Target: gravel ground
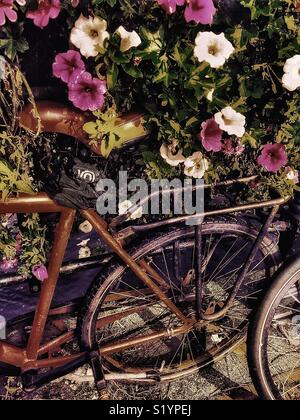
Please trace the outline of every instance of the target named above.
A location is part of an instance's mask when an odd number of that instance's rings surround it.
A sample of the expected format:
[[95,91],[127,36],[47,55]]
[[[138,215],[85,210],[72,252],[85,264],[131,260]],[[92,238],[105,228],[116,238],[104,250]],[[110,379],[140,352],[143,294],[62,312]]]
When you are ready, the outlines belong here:
[[[186,378],[166,384],[151,386],[142,386],[128,385],[114,382],[109,384],[109,391],[111,400],[210,400],[255,399],[247,366],[244,345],[227,356],[222,360],[196,374],[189,376]],[[98,400],[98,395],[94,386],[91,371],[88,367],[83,367],[72,374],[60,380],[58,380],[32,393],[28,394],[23,392],[16,378],[0,379],[0,400]]]

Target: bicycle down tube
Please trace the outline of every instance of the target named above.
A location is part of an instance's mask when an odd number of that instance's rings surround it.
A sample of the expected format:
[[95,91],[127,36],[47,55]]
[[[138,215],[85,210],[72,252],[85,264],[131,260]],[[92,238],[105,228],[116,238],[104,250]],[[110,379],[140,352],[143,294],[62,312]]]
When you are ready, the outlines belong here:
[[[71,333],[64,334],[44,345],[41,345],[46,324],[50,311],[52,302],[65,252],[70,236],[76,212],[77,211],[59,206],[45,194],[37,194],[35,195],[22,195],[18,198],[13,198],[0,203],[0,214],[11,213],[60,213],[60,219],[55,231],[55,235],[51,255],[49,261],[48,271],[49,275],[43,284],[37,306],[29,339],[28,344],[26,349],[22,349],[0,341],[0,361],[9,365],[13,365],[18,367],[25,371],[35,369],[46,367],[57,367],[82,357],[82,353],[70,356],[51,359],[38,360],[38,357],[48,352],[51,348],[55,348],[58,344],[66,342],[73,337]],[[92,210],[83,210],[81,212],[84,217],[91,222],[95,229],[111,248],[132,270],[144,283],[152,292],[156,294],[159,298],[185,325],[181,329],[186,329],[191,321],[185,317],[177,307],[150,278],[146,273],[147,269],[143,263],[139,264],[135,263],[132,259],[116,240],[111,236],[107,230],[106,222]],[[152,341],[155,337],[145,337],[145,340]],[[157,273],[154,279],[163,281]],[[152,275],[156,273],[151,272]]]

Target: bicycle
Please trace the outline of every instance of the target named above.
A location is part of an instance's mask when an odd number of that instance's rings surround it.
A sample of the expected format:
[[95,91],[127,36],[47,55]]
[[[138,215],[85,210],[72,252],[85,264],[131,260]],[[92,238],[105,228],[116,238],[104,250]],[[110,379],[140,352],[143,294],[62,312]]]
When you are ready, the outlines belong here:
[[[294,248],[292,253],[293,257],[292,261],[283,266],[268,290],[250,326],[248,338],[248,361],[253,382],[260,396],[268,400],[300,400],[300,394],[300,309],[300,272],[299,245],[299,225],[295,236],[289,240],[289,245]],[[294,209],[299,222],[299,194],[295,199]]]
[[[175,217],[167,220],[122,228],[121,224],[129,218],[131,208],[126,215],[116,217],[109,225],[92,209],[80,210],[81,215],[88,221],[111,250],[112,256],[106,269],[94,282],[81,303],[53,307],[52,302],[65,252],[77,211],[61,206],[44,193],[33,195],[21,195],[0,203],[0,213],[60,213],[60,219],[56,230],[48,268],[48,277],[43,284],[35,314],[8,327],[7,341],[0,341],[0,366],[3,374],[21,375],[24,390],[30,391],[52,380],[65,375],[88,361],[91,365],[101,398],[106,398],[106,384],[112,380],[149,384],[177,379],[190,374],[221,358],[244,340],[251,315],[264,289],[269,285],[270,279],[282,262],[280,254],[275,217],[279,209],[289,198],[280,198],[210,211],[192,216]],[[68,106],[46,101],[37,103],[43,131],[66,134],[89,146],[89,141],[82,128],[87,116]],[[28,105],[19,117],[23,128],[34,130],[37,124]],[[242,216],[236,214],[266,208],[272,209],[262,222],[250,214]],[[125,243],[127,239],[147,232],[148,239],[137,239],[135,247],[126,248]],[[218,187],[250,183],[255,177],[218,183]],[[203,223],[188,227],[185,222],[204,216]],[[125,121],[137,121],[135,117],[125,117]],[[202,188],[212,188],[208,184]],[[127,139],[129,143],[136,139]]]

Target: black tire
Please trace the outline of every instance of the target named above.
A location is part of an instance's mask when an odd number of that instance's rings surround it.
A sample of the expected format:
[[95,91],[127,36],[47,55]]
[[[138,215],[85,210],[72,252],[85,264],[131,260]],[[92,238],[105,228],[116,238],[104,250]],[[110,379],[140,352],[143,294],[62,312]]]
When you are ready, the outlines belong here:
[[[277,400],[288,399],[280,389],[280,385],[275,382],[281,381],[284,373],[280,373],[280,359],[271,356],[271,350],[275,355],[275,346],[277,337],[274,334],[274,329],[278,330],[278,340],[284,341],[287,351],[291,352],[291,338],[286,334],[291,332],[285,328],[284,337],[280,337],[283,328],[280,324],[280,319],[286,319],[285,323],[289,322],[291,328],[297,326],[293,324],[293,316],[294,309],[288,311],[284,299],[292,299],[291,290],[296,291],[296,301],[299,302],[300,294],[300,261],[299,257],[286,267],[283,267],[264,297],[262,303],[250,324],[248,336],[248,359],[251,376],[256,389],[261,398],[267,400]],[[293,350],[296,350],[296,367],[293,360],[293,367],[299,374],[300,368],[300,336]],[[281,348],[276,350],[279,356],[285,359],[284,369],[290,373],[289,366],[290,362],[287,362],[287,354],[283,353]],[[300,313],[300,304],[296,302],[296,313]],[[300,387],[300,378],[297,377],[298,384],[297,387]],[[296,399],[300,399],[300,391],[298,395]]]
[[[128,269],[117,260],[112,266],[97,279],[88,292],[83,306],[79,320],[79,330],[81,334],[82,345],[84,349],[98,348],[98,344],[96,334],[96,323],[104,301],[115,285]],[[219,235],[236,235],[249,240],[249,247],[253,243],[259,232],[260,227],[244,219],[239,219],[232,217],[225,217],[206,220],[203,225],[203,233],[210,234],[215,233]],[[220,344],[215,345],[215,351],[209,352],[202,357],[200,363],[180,369],[180,372],[169,372],[165,375],[159,374],[159,381],[163,380],[168,381],[191,373],[219,359],[243,341],[247,332],[248,320],[239,333],[231,334]],[[169,244],[177,238],[182,238],[186,237],[194,232],[194,228],[185,226],[172,229],[153,236],[149,239],[144,241],[135,248],[129,251],[135,260],[141,258],[161,244]],[[262,287],[266,286],[271,276],[281,262],[280,254],[275,237],[271,235],[267,235],[264,240],[260,251],[265,258],[259,260],[258,264],[263,264],[263,268],[265,275],[263,283],[258,286],[260,293]],[[143,382],[152,382],[151,375],[146,378],[143,378]],[[252,283],[244,287],[253,287]],[[133,376],[132,381],[136,381]],[[241,297],[241,300],[246,298]]]

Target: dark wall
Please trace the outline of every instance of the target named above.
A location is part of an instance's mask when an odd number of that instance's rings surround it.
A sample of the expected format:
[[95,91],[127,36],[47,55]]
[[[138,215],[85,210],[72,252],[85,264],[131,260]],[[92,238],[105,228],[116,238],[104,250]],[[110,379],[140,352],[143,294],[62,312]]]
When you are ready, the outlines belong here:
[[36,27],[29,19],[25,24],[25,31],[24,35],[28,41],[30,48],[21,58],[21,66],[31,86],[48,87],[50,86],[57,87],[58,92],[63,96],[65,90],[58,80],[52,76],[52,67],[56,54],[68,50],[68,35],[69,31],[67,28],[65,17],[62,16],[57,19],[51,20],[48,26],[43,29]]

